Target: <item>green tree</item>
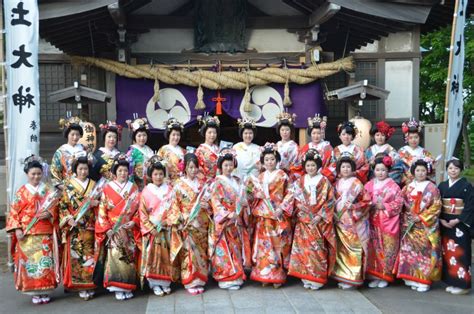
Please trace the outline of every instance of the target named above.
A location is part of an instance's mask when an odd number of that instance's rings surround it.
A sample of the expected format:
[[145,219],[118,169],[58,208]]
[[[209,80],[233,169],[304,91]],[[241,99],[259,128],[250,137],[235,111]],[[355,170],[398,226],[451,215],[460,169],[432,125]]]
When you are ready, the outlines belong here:
[[[446,82],[449,60],[449,49],[451,38],[451,25],[421,36],[420,44],[423,50],[423,55],[420,67],[420,119],[429,123],[438,123],[443,121],[444,117],[445,96],[446,90]],[[474,77],[474,19],[471,18],[467,20],[465,31],[465,61],[463,87],[464,105],[464,111],[462,133],[462,140],[457,141],[462,144],[462,148],[465,165],[469,166],[474,154],[470,148],[474,146],[473,139],[474,124],[470,122],[474,109],[474,97],[473,93]]]

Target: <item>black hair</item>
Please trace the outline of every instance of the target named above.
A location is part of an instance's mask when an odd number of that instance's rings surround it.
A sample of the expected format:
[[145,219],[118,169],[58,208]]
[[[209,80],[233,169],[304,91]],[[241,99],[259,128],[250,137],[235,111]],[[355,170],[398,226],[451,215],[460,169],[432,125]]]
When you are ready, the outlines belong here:
[[265,148],[261,154],[260,157],[260,161],[262,165],[264,163],[264,159],[265,155],[270,154],[275,156],[276,160],[277,163],[281,161],[281,156],[279,152],[275,150],[275,151],[271,148]]
[[[105,129],[102,133],[102,139],[104,143],[105,141],[105,139],[108,133],[115,133],[117,137],[117,142],[119,138],[118,130],[115,128],[107,128],[109,129]],[[135,137],[136,136],[132,137],[135,138]]]
[[446,171],[451,164],[458,168],[462,170],[464,169],[464,166],[462,162],[460,161],[462,160],[456,159],[453,159],[449,160],[446,164]]
[[201,136],[205,138],[205,135],[207,131],[209,128],[213,128],[216,130],[217,136],[216,141],[220,134],[220,127],[216,125],[218,124],[212,123],[207,123],[209,124],[204,124],[200,127],[199,132]]
[[245,124],[243,128],[239,128],[239,136],[242,140],[243,138],[243,134],[244,130],[248,129],[249,130],[253,131],[253,139],[255,139],[257,134],[257,129],[252,127],[250,124]]
[[282,126],[286,126],[290,128],[290,134],[293,134],[294,130],[294,126],[287,120],[283,120],[283,121],[277,124],[276,130],[278,135],[280,134],[280,130]]
[[147,176],[150,178],[151,178],[154,170],[159,170],[163,171],[163,172],[166,177],[166,168],[162,163],[158,161],[159,162],[152,163],[149,168],[148,166],[147,172]]
[[120,160],[116,162],[115,162],[112,167],[111,171],[113,175],[116,175],[117,171],[120,166],[124,166],[127,167],[128,170],[130,165],[129,162],[126,160]]
[[[141,133],[146,133],[147,137],[147,142],[150,136],[150,132],[144,125],[133,132],[132,136],[133,142],[137,143],[136,142],[136,138],[137,134],[143,132]],[[105,136],[104,137],[105,139]]]
[[309,153],[309,154],[307,153],[305,157],[305,159],[303,163],[303,167],[305,170],[306,163],[310,161],[314,161],[316,163],[317,167],[318,170],[322,168],[322,161],[320,157],[314,154]]
[[197,156],[193,153],[186,153],[184,156],[184,168],[186,169],[189,163],[195,163],[193,164],[197,167],[199,167],[199,164]]
[[34,160],[26,163],[24,167],[24,171],[27,175],[29,171],[30,170],[34,168],[38,168],[42,171],[43,171],[43,167],[41,163],[39,161],[35,160]]
[[337,162],[336,166],[336,170],[338,174],[340,173],[340,169],[343,163],[349,163],[353,172],[356,171],[356,165],[354,160],[349,157],[341,157]]
[[[391,168],[391,166],[387,166],[383,161],[383,160],[386,155],[383,155],[379,153],[380,154],[377,154],[374,160],[373,167],[374,170],[377,164],[383,164],[387,169],[388,170],[392,169]],[[379,156],[380,155],[382,156]]]
[[91,164],[90,166],[89,161],[87,157],[83,156],[81,157],[80,157],[75,160],[74,161],[72,165],[72,172],[77,175],[77,169],[80,163],[81,164],[85,164],[87,165],[89,170],[89,175],[91,170]]
[[179,132],[181,137],[183,136],[183,131],[180,126],[176,125],[169,128],[166,127],[164,134],[164,138],[167,140],[169,139],[169,135],[170,135],[172,131],[177,131]]
[[237,161],[235,157],[230,153],[228,153],[223,156],[218,157],[217,166],[220,171],[222,171],[222,166],[223,162],[227,160],[228,161],[233,161],[234,163],[234,168],[237,167]]
[[339,127],[337,131],[338,131],[338,135],[341,135],[342,131],[345,130],[345,132],[351,135],[352,135],[353,139],[354,139],[356,135],[356,131],[355,126],[352,122],[346,122],[342,124],[343,125]]
[[78,124],[74,123],[72,124],[71,124],[65,129],[63,134],[66,139],[68,138],[69,133],[73,130],[75,130],[79,132],[81,137],[82,137],[84,133],[83,128]]
[[417,159],[411,166],[410,168],[410,172],[413,176],[415,173],[415,171],[416,167],[421,166],[425,167],[426,171],[427,169],[427,174],[431,174],[431,170],[429,169],[432,167],[429,167],[427,162],[421,159]]
[[384,132],[380,132],[378,129],[377,125],[375,124],[373,125],[372,126],[369,132],[370,136],[374,137],[377,132],[383,133]]

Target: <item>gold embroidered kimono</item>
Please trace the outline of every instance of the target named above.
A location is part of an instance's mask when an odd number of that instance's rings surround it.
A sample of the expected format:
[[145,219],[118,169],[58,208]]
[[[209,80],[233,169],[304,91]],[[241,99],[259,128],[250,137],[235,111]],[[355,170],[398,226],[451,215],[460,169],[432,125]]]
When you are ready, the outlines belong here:
[[[336,261],[333,272],[333,276],[337,281],[355,286],[359,286],[363,284],[367,257],[368,253],[369,231],[369,222],[368,218],[371,201],[370,195],[365,191],[362,183],[355,176],[347,179],[342,178],[337,181],[335,185],[336,195],[335,216],[335,225],[337,246]],[[349,208],[344,204],[348,201],[353,204]]]
[[73,156],[85,151],[83,145],[79,144],[75,145],[74,147],[68,144],[64,144],[57,149],[53,156],[50,168],[52,182],[54,186],[64,184],[65,180],[66,180],[72,176],[72,168]]
[[[411,166],[416,160],[425,158],[425,157],[433,159],[433,157],[431,153],[419,145],[416,149],[411,148],[408,144],[399,149],[398,153],[401,164],[402,172],[401,182],[401,186],[405,186],[412,182],[414,178],[410,171]],[[433,168],[433,172],[429,175],[429,179],[434,182],[435,180],[435,172]]]
[[[197,209],[196,204],[200,207],[202,203],[206,202],[202,199],[203,192],[203,186],[197,178],[192,181],[184,176],[176,181],[173,192],[172,209],[168,218],[168,223],[172,226],[171,243],[171,258],[174,263],[180,272],[181,282],[187,289],[202,286],[208,281],[208,257],[207,253],[208,245],[208,231],[209,221],[207,211],[203,208]],[[194,219],[190,220],[191,213],[195,215]],[[192,210],[200,210],[196,213],[192,213]]]
[[[314,282],[321,284],[326,284],[334,266],[336,254],[336,242],[333,221],[335,200],[333,188],[328,178],[321,174],[319,174],[312,178],[308,175],[304,175],[294,183],[295,212],[296,220],[288,274],[301,279]],[[321,220],[316,224],[314,220],[316,216],[320,216]],[[298,205],[304,206],[299,210]]]
[[95,239],[95,217],[97,212],[97,208],[89,208],[82,218],[78,221],[77,225],[73,228],[68,224],[68,219],[76,219],[83,204],[87,199],[95,185],[94,181],[89,179],[84,187],[74,176],[65,185],[62,198],[59,204],[59,222],[61,230],[61,236],[63,247],[63,257],[62,261],[63,279],[63,284],[66,290],[87,290],[97,288],[93,281],[93,276],[95,265],[95,255],[94,251]]
[[[265,283],[281,284],[285,282],[289,262],[292,239],[292,232],[291,219],[293,211],[293,197],[291,191],[288,191],[289,179],[288,175],[281,169],[276,169],[271,173],[268,171],[261,173],[258,178],[252,177],[259,181],[255,184],[252,179],[247,186],[254,193],[250,194],[255,198],[251,206],[252,215],[255,217],[254,226],[252,253],[252,271],[250,277],[253,280]],[[275,216],[275,210],[280,208],[284,214],[280,217]]]
[[162,146],[159,150],[157,154],[158,156],[166,161],[167,175],[171,183],[174,184],[177,179],[181,176],[181,171],[179,168],[179,164],[183,159],[186,151],[178,145],[174,147],[169,144]]
[[47,197],[52,192],[49,187],[41,183],[36,189],[28,184],[21,186],[16,193],[8,217],[5,231],[13,233],[12,246],[12,253],[14,260],[14,274],[15,288],[24,293],[36,295],[37,294],[46,294],[56,288],[60,279],[58,251],[56,239],[54,232],[56,217],[57,217],[56,208],[51,211],[52,218],[48,219],[38,220],[21,241],[15,237],[15,229],[21,229],[24,234],[28,226],[37,214],[40,209],[40,205]]
[[199,175],[200,179],[204,182],[208,182],[212,181],[216,177],[218,168],[217,170],[218,151],[219,149],[217,145],[213,145],[211,146],[205,143],[201,143],[195,152],[198,159],[199,165],[200,174]]
[[[136,289],[137,271],[136,267],[137,263],[138,251],[137,244],[140,240],[139,220],[138,209],[139,198],[137,196],[134,201],[129,201],[130,197],[136,196],[138,189],[136,185],[128,181],[121,186],[117,181],[112,181],[104,187],[97,216],[95,229],[98,249],[103,250],[104,244],[106,251],[104,277],[104,286],[112,291],[121,291],[116,288],[129,291]],[[131,229],[126,229],[119,227],[130,221],[135,221],[135,226]],[[110,241],[108,238],[106,232],[111,229],[116,231]]]

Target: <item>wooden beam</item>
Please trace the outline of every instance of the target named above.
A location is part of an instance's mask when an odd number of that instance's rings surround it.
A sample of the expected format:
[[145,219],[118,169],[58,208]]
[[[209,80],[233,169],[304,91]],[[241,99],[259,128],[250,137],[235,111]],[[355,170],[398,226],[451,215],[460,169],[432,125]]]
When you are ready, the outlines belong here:
[[309,18],[309,22],[310,26],[323,24],[324,23],[333,17],[341,8],[339,5],[331,3],[324,3],[324,4],[320,6],[314,11],[312,13]]
[[403,31],[407,31],[407,25],[391,20],[375,17],[370,15],[352,11],[342,8],[339,12],[337,16],[341,15],[348,19],[354,19],[366,23],[375,24],[374,27],[378,26],[379,27],[381,26],[387,29],[391,29],[391,32]]
[[122,6],[121,6],[119,1],[116,2],[107,6],[108,12],[109,12],[112,19],[116,25],[120,27],[124,27],[126,24],[126,15]]

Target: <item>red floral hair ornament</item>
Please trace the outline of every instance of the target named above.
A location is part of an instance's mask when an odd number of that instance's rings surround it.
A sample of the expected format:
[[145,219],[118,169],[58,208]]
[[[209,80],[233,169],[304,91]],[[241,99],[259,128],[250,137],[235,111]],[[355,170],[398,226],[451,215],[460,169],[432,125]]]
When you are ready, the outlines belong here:
[[395,131],[395,128],[390,126],[387,122],[383,121],[381,121],[376,123],[375,127],[377,131],[385,135],[387,141],[394,133]]
[[178,163],[177,167],[180,172],[183,173],[184,173],[185,167],[185,163],[183,159],[181,159]]
[[393,161],[391,157],[387,155],[383,157],[382,162],[387,168],[389,168],[393,165]]

